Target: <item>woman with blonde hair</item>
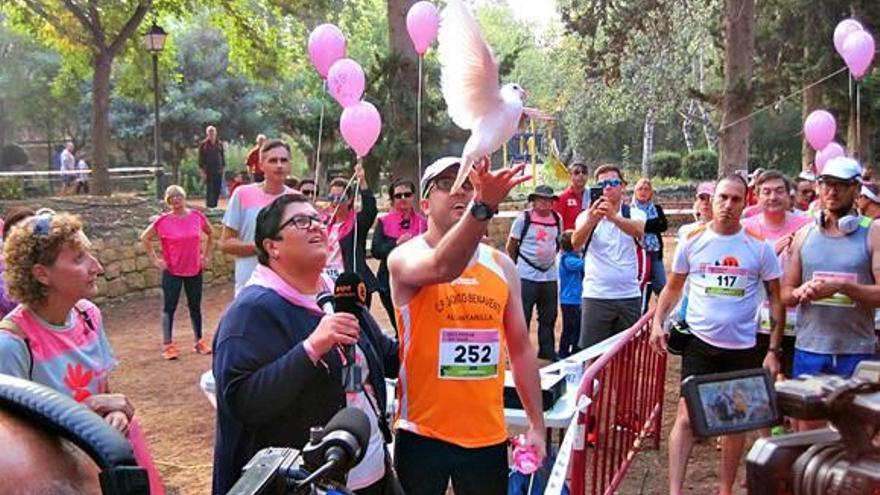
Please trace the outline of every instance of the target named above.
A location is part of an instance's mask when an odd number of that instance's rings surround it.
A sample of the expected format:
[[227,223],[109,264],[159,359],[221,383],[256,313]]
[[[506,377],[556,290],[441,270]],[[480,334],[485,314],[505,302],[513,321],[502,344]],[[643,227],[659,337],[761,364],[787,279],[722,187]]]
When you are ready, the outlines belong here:
[[9,295],[20,304],[0,322],[0,372],[33,381],[57,390],[88,406],[114,427],[128,437],[140,465],[148,470],[152,494],[164,493],[160,479],[151,461],[144,436],[134,418],[134,408],[124,395],[110,393],[109,376],[118,364],[104,330],[101,311],[87,299],[96,295],[98,278],[103,272],[103,268],[92,252],[90,242],[84,233],[81,221],[75,216],[42,210],[13,227],[4,242],[3,255],[6,265],[4,276]]
[[[197,354],[210,354],[211,350],[202,337],[202,319],[201,308],[202,286],[202,269],[210,263],[213,232],[207,219],[201,211],[187,208],[185,203],[186,193],[180,186],[174,185],[167,187],[164,200],[171,210],[159,216],[141,235],[142,244],[151,262],[162,273],[163,309],[162,317],[163,339],[162,357],[167,360],[177,359],[179,353],[172,339],[174,314],[180,298],[181,288],[185,289],[191,323],[195,338],[194,349]],[[162,248],[161,258],[155,253],[153,241],[158,238]],[[206,239],[202,246],[202,234]]]

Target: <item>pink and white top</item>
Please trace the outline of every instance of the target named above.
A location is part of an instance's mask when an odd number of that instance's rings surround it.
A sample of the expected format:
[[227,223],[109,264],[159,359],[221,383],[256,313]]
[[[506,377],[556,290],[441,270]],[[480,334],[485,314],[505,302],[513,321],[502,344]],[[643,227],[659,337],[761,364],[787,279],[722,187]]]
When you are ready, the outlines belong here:
[[154,222],[153,227],[161,242],[163,259],[170,274],[180,277],[191,277],[199,274],[202,268],[201,257],[201,233],[211,234],[211,226],[202,211],[190,210],[183,216],[168,212],[162,215]]

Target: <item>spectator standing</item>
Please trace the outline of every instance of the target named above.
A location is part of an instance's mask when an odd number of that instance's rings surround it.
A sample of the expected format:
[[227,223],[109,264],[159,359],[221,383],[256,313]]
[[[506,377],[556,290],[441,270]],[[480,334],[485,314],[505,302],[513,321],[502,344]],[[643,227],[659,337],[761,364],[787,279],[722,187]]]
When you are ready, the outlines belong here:
[[76,159],[74,153],[74,144],[71,142],[67,142],[64,149],[60,155],[60,168],[62,183],[62,195],[70,194],[73,192],[74,184],[76,177]]
[[[781,270],[771,245],[748,234],[740,223],[748,187],[741,176],[732,174],[719,182],[714,195],[713,221],[690,232],[684,242],[677,246],[669,280],[658,301],[650,342],[657,352],[666,352],[666,334],[663,328],[663,322],[682,294],[685,284],[688,288],[687,320],[692,337],[682,351],[682,380],[689,376],[732,371],[764,366],[774,375],[779,371],[779,353],[785,314],[780,298],[780,282]],[[681,397],[669,441],[669,494],[677,495],[682,493],[686,469],[694,439],[685,402]],[[720,475],[720,495],[731,495],[745,443],[745,433],[723,436]],[[772,310],[774,324],[770,344],[766,357],[757,346],[755,318],[760,302],[760,288],[766,287]]]
[[[755,185],[761,212],[756,215],[743,220],[742,224],[748,234],[771,243],[782,267],[785,267],[788,251],[795,233],[811,221],[810,217],[793,213],[790,211],[790,185],[786,177],[777,170],[767,170],[756,180]],[[786,320],[781,352],[782,372],[791,378],[795,341],[794,330],[797,318],[797,306],[786,307]],[[765,349],[769,347],[770,333],[772,329],[770,303],[765,297],[759,310],[757,343],[760,348]]]
[[87,299],[97,294],[97,278],[104,270],[92,252],[90,242],[83,232],[81,220],[71,215],[54,213],[50,210],[23,220],[11,230],[4,244],[3,257],[7,264],[4,275],[10,295],[20,304],[0,322],[0,372],[39,383],[67,395],[91,408],[130,441],[139,465],[148,471],[151,494],[164,494],[162,483],[150,456],[145,436],[134,417],[134,408],[124,395],[110,393],[109,377],[118,364],[106,335],[100,309]]
[[[253,182],[262,182],[264,179],[264,173],[260,165],[260,151],[267,138],[264,134],[259,134],[256,138],[256,142],[249,152],[246,158],[246,165],[248,172],[251,177]],[[234,191],[230,190],[229,194],[231,195]]]
[[540,185],[527,197],[532,207],[516,217],[511,227],[506,246],[507,253],[516,264],[518,274],[521,280],[521,295],[526,325],[530,328],[533,310],[537,307],[539,349],[537,355],[540,360],[557,361],[557,355],[555,350],[554,333],[558,310],[558,277],[556,260],[559,249],[559,237],[563,232],[561,218],[553,207],[558,198],[549,186]]
[[794,375],[823,373],[849,377],[859,362],[873,357],[877,340],[874,331],[874,311],[880,304],[880,232],[880,226],[872,222],[870,218],[858,216],[852,207],[860,191],[861,166],[853,159],[840,157],[828,161],[818,178],[821,207],[814,222],[797,233],[791,247],[791,257],[784,277],[782,293],[786,305],[798,305],[794,367]]
[[380,260],[377,276],[380,299],[389,316],[390,320],[396,331],[396,321],[393,304],[391,297],[387,264],[388,255],[398,246],[425,232],[427,228],[427,220],[415,209],[415,184],[411,181],[403,179],[395,179],[389,187],[389,198],[393,207],[386,213],[378,217],[374,230],[371,251],[372,256]]
[[559,214],[562,219],[563,230],[575,229],[575,222],[578,216],[589,203],[589,199],[586,188],[586,184],[588,177],[588,168],[583,162],[575,161],[568,168],[570,176],[570,184],[559,196],[559,198],[554,207],[555,211]]
[[622,201],[626,183],[620,170],[616,165],[605,164],[595,170],[597,185],[603,189],[603,196],[578,216],[572,242],[574,247],[585,252],[585,275],[583,281],[583,297],[580,348],[586,348],[628,328],[639,320],[641,313],[641,292],[636,242],[644,235],[646,216],[640,209],[632,208]]
[[302,194],[308,198],[310,202],[314,204],[315,199],[317,198],[318,190],[314,180],[309,178],[305,178],[300,181],[298,185],[299,190]]
[[861,186],[859,198],[857,201],[858,209],[861,215],[871,218],[873,221],[880,217],[880,187],[875,183],[865,183]]
[[260,155],[262,162],[261,167],[265,174],[264,182],[244,185],[236,188],[227,206],[223,219],[223,231],[219,245],[222,251],[235,256],[235,294],[237,295],[245,285],[257,265],[256,250],[254,243],[254,237],[257,216],[261,208],[269,204],[279,196],[293,191],[284,185],[284,180],[290,171],[290,155],[289,146],[283,141],[275,139],[265,141]]
[[561,254],[559,264],[560,302],[560,307],[562,312],[563,324],[562,333],[560,337],[558,357],[564,359],[580,350],[578,345],[580,337],[582,294],[584,271],[584,262],[580,253],[574,250],[571,238],[574,230],[568,230],[563,233],[560,239]]
[[202,175],[206,182],[206,208],[216,208],[218,203],[222,187],[222,180],[225,167],[225,154],[223,144],[219,140],[217,136],[217,129],[213,126],[206,127],[206,138],[199,144],[198,151],[198,164],[201,171]]
[[[392,437],[385,416],[386,399],[385,378],[396,376],[398,369],[398,344],[382,332],[366,307],[355,303],[355,313],[325,314],[316,301],[316,294],[329,289],[329,282],[322,275],[328,253],[327,232],[319,214],[303,195],[292,193],[277,198],[260,212],[257,219],[255,241],[259,263],[245,288],[223,315],[217,332],[213,369],[217,382],[217,415],[214,457],[214,494],[227,493],[248,461],[263,447],[303,448],[308,441],[311,427],[324,425],[340,409],[346,406],[358,408],[366,414],[370,425],[370,435],[363,459],[347,474],[347,487],[359,495],[377,495],[393,493],[386,484],[390,476],[384,444]],[[360,381],[358,391],[347,393],[343,383],[344,354],[338,350],[340,345],[353,345]],[[267,182],[272,173],[266,167]]]
[[358,182],[361,205],[360,211],[354,211],[354,190],[345,179],[336,179],[331,182],[328,195],[331,205],[328,211],[328,231],[330,247],[330,255],[326,272],[334,281],[342,271],[357,272],[365,283],[368,292],[367,299],[367,308],[371,306],[372,294],[378,287],[378,281],[366,262],[366,237],[375,220],[378,213],[376,200],[367,183],[364,169],[361,164],[355,164],[355,178]]
[[85,159],[85,155],[81,155],[76,165],[76,185],[75,194],[89,194],[89,166]]
[[[662,207],[653,200],[654,193],[650,179],[642,177],[636,184],[632,205],[646,214],[645,233],[641,243],[644,250],[650,266],[649,279],[650,286],[649,290],[659,295],[666,281],[666,275],[663,260],[663,242],[662,235],[669,227]],[[644,306],[641,311],[646,313],[648,303],[650,299],[650,291],[644,296]]]
[[804,212],[808,212],[812,203],[816,199],[815,182],[815,178],[813,174],[808,172],[801,172],[796,181],[794,207],[797,210]]
[[[141,234],[141,241],[152,264],[161,271],[162,279],[163,305],[162,319],[163,341],[162,357],[167,360],[177,359],[179,354],[172,337],[174,316],[179,300],[182,288],[185,289],[190,319],[195,338],[194,349],[197,354],[210,354],[212,349],[202,340],[202,316],[201,309],[202,287],[202,269],[210,265],[213,233],[210,224],[202,212],[185,207],[186,192],[180,186],[172,185],[165,190],[165,203],[170,207],[170,211],[160,216]],[[156,255],[152,241],[158,238],[163,249],[161,259]],[[202,242],[203,234],[205,238],[204,248]]]

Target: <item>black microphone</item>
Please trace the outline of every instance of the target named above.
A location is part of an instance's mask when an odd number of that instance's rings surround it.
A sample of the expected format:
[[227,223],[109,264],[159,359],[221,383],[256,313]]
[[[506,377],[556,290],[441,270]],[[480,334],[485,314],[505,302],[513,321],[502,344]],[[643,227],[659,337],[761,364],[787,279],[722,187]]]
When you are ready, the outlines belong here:
[[329,473],[331,477],[343,483],[347,472],[361,461],[365,455],[369,443],[371,428],[367,415],[362,411],[353,407],[346,407],[337,412],[323,428],[318,427],[311,430],[309,443],[303,448],[302,453],[306,469],[314,475]]
[[[366,304],[366,287],[360,276],[354,272],[342,272],[336,280],[334,290],[334,308],[337,313],[348,313],[357,316],[357,304]],[[343,385],[347,393],[360,392],[363,387],[360,368],[355,365],[355,350],[354,345],[346,345],[345,350],[346,364],[343,370]]]

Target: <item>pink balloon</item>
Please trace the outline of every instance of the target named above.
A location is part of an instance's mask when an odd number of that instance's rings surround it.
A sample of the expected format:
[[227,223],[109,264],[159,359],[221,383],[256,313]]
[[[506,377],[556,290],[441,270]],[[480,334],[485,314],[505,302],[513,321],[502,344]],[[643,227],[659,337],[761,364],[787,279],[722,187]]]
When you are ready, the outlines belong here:
[[408,12],[406,20],[407,29],[415,48],[416,52],[422,57],[437,37],[439,25],[439,17],[437,9],[433,4],[427,1],[421,1],[412,5]]
[[805,122],[804,127],[804,133],[807,140],[814,150],[822,150],[833,140],[836,132],[836,123],[834,117],[828,112],[824,110],[817,110],[810,113]]
[[843,57],[843,45],[848,35],[854,32],[864,30],[863,26],[857,21],[853,19],[845,19],[837,25],[834,31],[833,40],[836,51]]
[[875,41],[873,37],[865,31],[856,31],[848,35],[843,45],[843,50],[842,55],[854,78],[859,79],[865,74],[873,59],[875,52]]
[[824,148],[816,153],[815,163],[818,173],[821,174],[822,170],[827,162],[834,158],[845,156],[845,150],[841,145],[835,142],[831,142]]
[[336,61],[344,57],[346,53],[346,41],[344,36],[340,30],[334,24],[323,24],[318,26],[311,32],[308,42],[308,51],[310,59],[316,70],[323,79],[326,79],[330,68]]
[[328,90],[340,105],[345,108],[359,101],[364,92],[365,84],[365,77],[364,72],[360,65],[355,61],[346,57],[337,61],[330,67],[327,77]]
[[340,131],[345,141],[356,153],[359,159],[366,156],[379,138],[382,124],[379,112],[370,102],[361,101],[345,108],[340,118]]

